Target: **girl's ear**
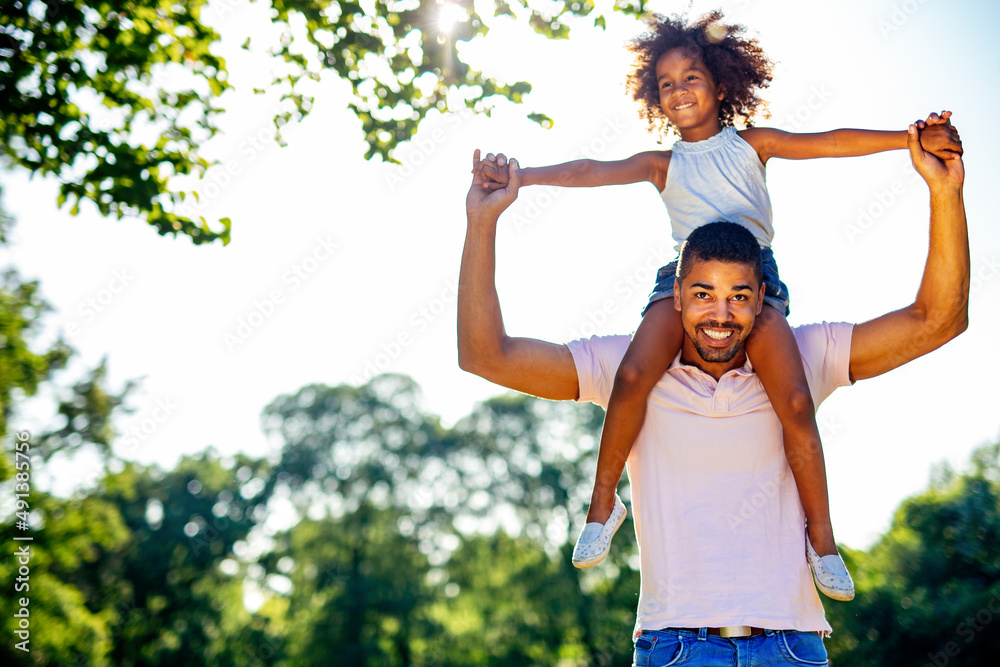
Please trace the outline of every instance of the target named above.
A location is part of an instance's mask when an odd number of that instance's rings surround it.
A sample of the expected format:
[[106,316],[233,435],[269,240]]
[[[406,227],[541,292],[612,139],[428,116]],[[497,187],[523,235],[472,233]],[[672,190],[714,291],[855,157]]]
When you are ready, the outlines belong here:
[[717,97],[720,102],[724,100],[727,92],[726,87],[721,84],[717,86]]

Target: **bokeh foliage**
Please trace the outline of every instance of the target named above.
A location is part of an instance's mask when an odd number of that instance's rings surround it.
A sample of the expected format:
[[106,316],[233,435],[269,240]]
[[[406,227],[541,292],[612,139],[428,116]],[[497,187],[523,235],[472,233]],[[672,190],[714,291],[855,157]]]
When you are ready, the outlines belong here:
[[832,603],[827,606],[833,626],[838,629],[832,640],[831,661],[842,664],[993,665],[1000,653],[1000,534],[1000,443],[980,447],[973,454],[968,470],[960,474],[943,465],[926,491],[902,502],[890,529],[868,553],[854,553],[853,569],[859,573],[857,598],[849,604]]
[[[195,243],[230,240],[231,222],[227,217],[213,222],[188,218],[182,201],[193,194],[171,188],[172,176],[203,176],[214,163],[201,156],[203,145],[220,130],[229,86],[225,60],[217,55],[220,37],[211,24],[239,7],[235,0],[169,2],[165,0],[11,0],[0,3],[0,152],[9,162],[35,174],[55,176],[60,186],[59,204],[68,203],[75,215],[82,201],[91,201],[103,216],[142,218],[160,234],[184,234]],[[532,88],[528,82],[505,83],[464,63],[462,44],[486,35],[492,21],[509,16],[523,17],[535,32],[551,38],[567,38],[570,17],[586,17],[599,27],[606,23],[591,0],[536,4],[521,0],[495,2],[492,16],[479,15],[472,0],[347,0],[271,0],[271,20],[284,32],[279,44],[269,51],[280,71],[270,85],[287,105],[273,118],[279,140],[281,126],[308,115],[315,101],[303,84],[332,75],[350,83],[349,108],[358,118],[368,147],[364,157],[391,160],[394,147],[412,137],[428,113],[468,108],[486,114],[501,97],[519,103]],[[644,10],[643,2],[616,1],[612,10],[636,16]],[[451,26],[441,24],[442,10],[455,19]],[[542,112],[528,114],[539,123],[549,120]]]
[[[5,100],[0,115],[0,152],[12,163],[39,175],[54,175],[60,184],[59,204],[69,203],[75,215],[82,200],[92,201],[103,216],[141,216],[161,234],[181,233],[198,243],[229,238],[229,221],[221,221],[221,229],[211,229],[205,221],[198,223],[173,213],[177,196],[167,188],[173,175],[203,174],[210,163],[198,155],[198,147],[216,133],[221,96],[227,88],[225,62],[211,52],[220,35],[200,21],[204,0],[176,3],[147,0],[86,2],[82,0],[13,0],[3,3],[0,20],[0,95]],[[173,87],[161,85],[169,67],[181,68],[189,74],[190,86]]]

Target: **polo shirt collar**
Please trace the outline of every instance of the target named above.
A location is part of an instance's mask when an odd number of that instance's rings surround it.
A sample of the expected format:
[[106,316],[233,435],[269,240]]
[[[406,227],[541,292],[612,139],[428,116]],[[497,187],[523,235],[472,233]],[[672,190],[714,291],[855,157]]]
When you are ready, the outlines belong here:
[[[684,372],[697,375],[702,375],[708,377],[714,382],[716,379],[698,367],[693,365],[687,364],[681,361],[681,351],[678,351],[673,360],[668,368],[668,372]],[[745,376],[755,373],[748,356],[744,364],[740,367],[729,370],[722,377],[730,375],[736,375]]]

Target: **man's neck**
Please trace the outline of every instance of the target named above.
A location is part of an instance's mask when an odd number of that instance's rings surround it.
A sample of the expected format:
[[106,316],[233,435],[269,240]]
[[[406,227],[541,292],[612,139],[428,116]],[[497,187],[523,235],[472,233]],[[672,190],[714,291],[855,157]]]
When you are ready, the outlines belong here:
[[723,375],[731,370],[742,367],[747,361],[745,347],[741,347],[739,353],[731,360],[727,362],[708,362],[701,357],[694,345],[686,336],[681,349],[680,358],[681,363],[696,367],[719,381]]

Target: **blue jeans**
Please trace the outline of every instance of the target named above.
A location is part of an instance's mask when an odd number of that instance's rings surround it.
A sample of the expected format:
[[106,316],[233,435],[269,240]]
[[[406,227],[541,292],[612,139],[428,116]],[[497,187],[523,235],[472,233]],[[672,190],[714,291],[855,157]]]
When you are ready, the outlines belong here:
[[760,667],[778,665],[828,666],[827,654],[822,638],[815,632],[781,631],[767,630],[762,634],[745,637],[727,638],[707,634],[706,629],[697,630],[675,629],[656,631],[643,631],[635,640],[634,667],[672,667],[676,666],[697,667]]

